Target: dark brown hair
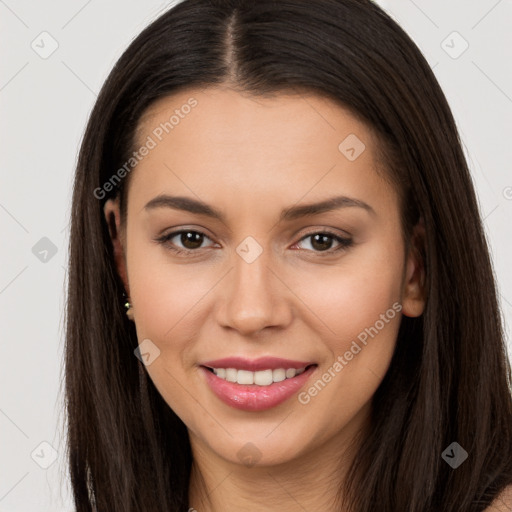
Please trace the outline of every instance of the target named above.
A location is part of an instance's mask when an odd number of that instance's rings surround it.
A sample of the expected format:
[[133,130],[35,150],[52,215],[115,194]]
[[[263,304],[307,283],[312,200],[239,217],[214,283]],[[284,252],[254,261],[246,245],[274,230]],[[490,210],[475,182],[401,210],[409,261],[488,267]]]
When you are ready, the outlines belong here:
[[[224,84],[259,96],[293,90],[319,93],[350,110],[378,135],[384,167],[400,191],[404,233],[408,235],[420,216],[424,222],[427,242],[423,252],[428,300],[422,317],[403,318],[390,368],[372,400],[372,430],[358,452],[341,495],[353,512],[480,512],[512,479],[512,409],[511,378],[492,268],[472,182],[451,111],[435,77],[416,45],[384,11],[368,0],[185,0],[160,16],[133,41],[116,64],[102,88],[86,128],[75,176],[72,208],[66,320],[65,374],[69,467],[77,511],[172,512],[187,510],[188,487],[192,460],[187,428],[160,396],[141,362],[133,355],[138,343],[134,327],[123,312],[123,285],[117,273],[103,207],[106,199],[121,193],[123,213],[126,209],[127,178],[107,193],[103,187],[133,152],[138,121],[151,102],[183,89]],[[454,470],[440,457],[444,449],[456,440],[469,454],[468,460]]]

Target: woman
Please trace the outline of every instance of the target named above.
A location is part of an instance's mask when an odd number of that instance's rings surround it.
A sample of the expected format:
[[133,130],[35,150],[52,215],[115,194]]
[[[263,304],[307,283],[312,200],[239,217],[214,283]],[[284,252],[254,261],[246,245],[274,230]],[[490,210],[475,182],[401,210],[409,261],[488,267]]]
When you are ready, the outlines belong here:
[[509,367],[490,260],[471,179],[450,109],[430,68],[413,42],[382,10],[369,1],[338,0],[301,1],[185,0],[161,16],[134,40],[109,75],[89,120],[76,171],[71,228],[67,321],[66,378],[70,470],[77,511],[143,511],[318,510],[347,511],[491,511],[512,508],[512,408]]

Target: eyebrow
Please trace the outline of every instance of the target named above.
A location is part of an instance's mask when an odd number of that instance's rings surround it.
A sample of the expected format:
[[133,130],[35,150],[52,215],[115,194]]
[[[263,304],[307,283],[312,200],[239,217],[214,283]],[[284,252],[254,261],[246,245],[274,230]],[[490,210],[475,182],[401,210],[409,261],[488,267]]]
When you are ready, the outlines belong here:
[[[346,207],[357,207],[363,209],[372,215],[376,215],[375,210],[369,205],[363,201],[345,196],[335,196],[320,202],[297,205],[282,210],[279,221],[291,221],[303,217],[312,216]],[[182,196],[173,196],[162,194],[152,199],[145,205],[144,210],[149,211],[160,208],[170,208],[184,211],[195,214],[204,215],[220,221],[226,223],[225,215],[222,212],[202,201]]]

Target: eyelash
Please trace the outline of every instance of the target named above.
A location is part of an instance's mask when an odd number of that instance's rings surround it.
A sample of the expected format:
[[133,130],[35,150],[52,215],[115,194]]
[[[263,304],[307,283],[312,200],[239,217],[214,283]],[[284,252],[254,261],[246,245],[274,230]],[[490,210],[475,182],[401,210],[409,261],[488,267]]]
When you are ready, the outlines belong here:
[[[317,234],[326,235],[340,244],[336,249],[328,249],[324,251],[317,251],[306,249],[306,251],[313,252],[321,256],[328,256],[350,247],[353,243],[353,239],[342,237],[328,230],[321,231],[317,231],[309,233],[302,237],[297,243],[298,243]],[[196,233],[202,235],[206,238],[210,239],[208,236],[200,231],[189,229],[185,229],[183,230],[175,231],[155,239],[155,241],[163,245],[169,250],[176,254],[189,254],[200,251],[201,248],[197,249],[185,249],[174,246],[168,243],[173,238],[184,233]]]

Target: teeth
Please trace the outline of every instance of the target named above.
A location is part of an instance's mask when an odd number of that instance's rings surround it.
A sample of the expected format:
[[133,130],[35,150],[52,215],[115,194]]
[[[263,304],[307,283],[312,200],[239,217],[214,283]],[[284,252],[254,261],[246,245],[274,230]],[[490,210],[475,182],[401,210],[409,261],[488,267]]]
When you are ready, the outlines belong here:
[[254,382],[255,373],[250,371],[242,370],[238,370],[237,374],[237,378],[236,380],[238,384],[242,384],[247,385],[253,384]]
[[225,379],[229,382],[237,382],[237,370],[233,368],[230,368],[226,369],[226,374]]
[[279,369],[274,369],[272,372],[272,378],[273,382],[280,382],[286,379],[286,374],[285,369],[281,368]]
[[270,385],[274,382],[280,382],[286,379],[292,378],[304,372],[305,368],[296,369],[294,368],[290,368],[286,369],[282,368],[272,370],[270,369],[253,372],[245,370],[238,370],[234,368],[213,368],[213,373],[219,377],[230,382],[246,385],[255,384],[261,386],[266,386]]
[[273,371],[269,369],[267,370],[266,370],[254,372],[254,384],[256,384],[260,386],[266,386],[272,384],[273,380]]
[[286,370],[286,378],[293,378],[296,374],[296,369],[292,368]]

